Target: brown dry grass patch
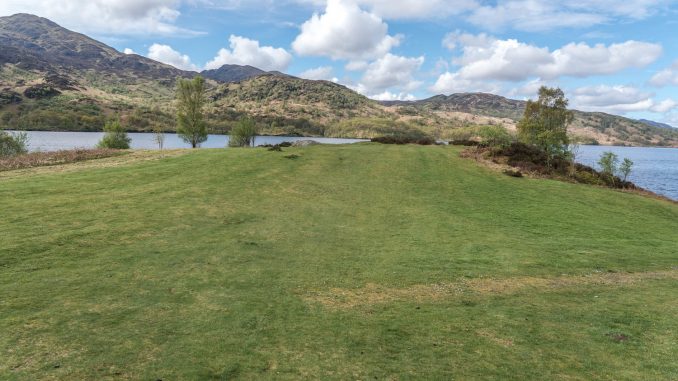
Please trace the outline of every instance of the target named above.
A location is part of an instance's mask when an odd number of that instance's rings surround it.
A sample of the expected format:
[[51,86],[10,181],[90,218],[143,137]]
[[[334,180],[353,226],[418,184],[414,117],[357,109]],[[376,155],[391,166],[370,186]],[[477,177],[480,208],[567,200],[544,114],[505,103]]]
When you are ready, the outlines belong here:
[[58,165],[90,160],[100,159],[110,157],[124,155],[126,151],[107,149],[76,149],[72,150],[64,150],[48,152],[35,152],[15,156],[0,158],[0,171],[7,171],[37,167]]
[[155,151],[149,150],[135,150],[129,151],[105,150],[106,151],[111,151],[115,154],[98,158],[94,157],[87,159],[83,159],[79,161],[48,164],[26,168],[10,170],[4,170],[0,169],[0,179],[17,177],[31,175],[36,175],[50,173],[61,173],[70,172],[88,169],[115,167],[122,166],[144,161],[159,160],[165,158],[181,156],[192,151],[186,149],[178,149],[176,150]]
[[415,285],[404,288],[392,288],[374,284],[368,284],[364,287],[359,289],[347,289],[335,288],[325,291],[311,292],[304,297],[306,301],[312,303],[318,303],[329,309],[350,309],[390,303],[399,301],[418,302],[433,302],[473,295],[486,296],[515,294],[524,291],[548,292],[584,286],[599,286],[618,287],[631,286],[640,282],[653,280],[678,279],[678,268],[664,271],[627,273],[600,273],[578,276],[561,276],[550,278],[526,277],[520,277],[501,279],[482,278],[470,279],[461,279],[454,282],[425,285]]

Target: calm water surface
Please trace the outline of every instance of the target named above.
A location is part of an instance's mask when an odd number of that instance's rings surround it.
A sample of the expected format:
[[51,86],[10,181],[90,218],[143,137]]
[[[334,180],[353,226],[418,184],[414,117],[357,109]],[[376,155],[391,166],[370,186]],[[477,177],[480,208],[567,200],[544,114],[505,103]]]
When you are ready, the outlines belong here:
[[[582,146],[578,156],[578,161],[598,169],[597,162],[601,154],[606,151],[611,151],[617,154],[621,160],[628,158],[634,162],[634,167],[629,180],[644,188],[678,201],[678,148],[650,148],[595,146]],[[33,131],[29,133],[29,150],[34,151],[48,151],[79,148],[94,148],[104,134],[99,132],[43,132]],[[347,139],[263,136],[257,138],[255,143],[259,145],[266,144],[276,144],[285,141],[312,140],[327,144],[343,144],[364,141],[357,139]],[[156,149],[157,145],[154,141],[154,133],[129,133],[132,140],[131,147],[137,149]],[[209,135],[208,140],[201,146],[205,148],[222,148],[228,145],[228,135]],[[186,148],[190,147],[175,134],[165,134],[165,148],[169,149],[178,148]]]
[[639,186],[678,201],[678,148],[621,147],[597,146],[582,146],[577,159],[578,162],[600,169],[597,163],[602,153],[609,151],[613,152],[619,156],[620,163],[624,158],[628,158],[634,162],[633,170],[628,179]]
[[[55,132],[29,131],[29,151],[50,151],[81,148],[94,148],[104,135],[104,132]],[[318,138],[271,136],[260,136],[255,139],[255,145],[276,144],[284,141],[313,140],[325,144],[343,144],[359,142],[365,140],[352,139]],[[155,135],[151,133],[127,133],[132,140],[131,149],[158,149],[157,144],[154,140]],[[227,147],[229,138],[227,135],[209,135],[208,140],[201,145],[202,148],[222,148]],[[164,149],[190,148],[189,144],[185,143],[178,135],[169,133],[165,135]]]

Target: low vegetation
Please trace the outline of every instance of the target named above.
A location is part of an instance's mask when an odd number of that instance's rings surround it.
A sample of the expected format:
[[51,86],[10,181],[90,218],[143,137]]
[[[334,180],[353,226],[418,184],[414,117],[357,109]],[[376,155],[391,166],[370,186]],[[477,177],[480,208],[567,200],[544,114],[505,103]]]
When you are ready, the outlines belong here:
[[37,167],[49,166],[73,163],[82,161],[106,158],[126,154],[122,151],[109,149],[79,150],[66,150],[47,152],[34,152],[8,157],[0,157],[0,171],[7,171]]
[[224,379],[335,380],[358,379],[571,379],[575,380],[672,379],[678,374],[678,302],[677,204],[601,188],[541,179],[509,177],[459,157],[462,148],[445,146],[396,146],[366,143],[346,146],[288,147],[282,155],[262,149],[201,150],[147,161],[14,176],[0,181],[0,296],[0,380],[60,379]]
[[17,132],[13,133],[0,130],[0,158],[13,156],[21,154],[26,153],[28,149],[28,135],[24,132]]
[[613,152],[604,152],[599,162],[601,172],[576,162],[581,138],[568,134],[568,127],[573,120],[573,113],[567,109],[568,101],[561,89],[542,87],[539,91],[538,101],[527,101],[524,116],[518,124],[518,136],[512,136],[500,127],[492,126],[476,126],[459,130],[450,144],[475,147],[465,151],[462,155],[503,166],[503,174],[514,177],[523,177],[523,172],[533,175],[586,184],[638,191],[645,193],[651,193],[626,180],[632,171],[633,161],[624,158],[623,166],[619,166],[619,159]]
[[121,124],[119,120],[111,120],[106,123],[103,129],[105,133],[104,137],[101,140],[98,144],[98,148],[105,149],[129,149],[131,141],[124,128]]
[[255,121],[250,118],[242,118],[239,122],[231,131],[229,135],[229,147],[251,147],[255,146],[255,141],[257,133],[257,129]]

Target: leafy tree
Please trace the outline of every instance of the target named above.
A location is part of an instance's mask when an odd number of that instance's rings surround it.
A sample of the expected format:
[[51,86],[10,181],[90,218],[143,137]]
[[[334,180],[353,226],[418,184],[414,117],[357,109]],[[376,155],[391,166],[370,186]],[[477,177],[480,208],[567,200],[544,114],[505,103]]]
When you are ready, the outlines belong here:
[[574,116],[572,112],[567,110],[568,102],[562,90],[558,88],[549,88],[542,86],[539,90],[539,97],[537,101],[528,101],[522,118],[517,125],[520,140],[525,143],[537,146],[547,154],[548,166],[553,157],[562,156],[567,152],[568,139],[567,130],[568,125],[572,122]]
[[603,153],[599,159],[598,164],[601,168],[601,172],[606,176],[607,176],[614,181],[614,175],[617,171],[619,162],[618,156],[612,152],[607,151]]
[[257,132],[255,120],[246,117],[241,119],[234,128],[230,131],[229,146],[232,147],[247,147],[255,145],[255,140]]
[[28,136],[26,132],[11,133],[4,131],[0,130],[0,157],[11,156],[22,154],[27,152],[28,140]]
[[619,168],[619,170],[623,176],[623,181],[626,182],[628,177],[630,174],[632,170],[634,163],[633,161],[625,157]]
[[205,123],[203,109],[206,103],[205,90],[205,80],[201,76],[197,76],[191,80],[185,79],[179,79],[177,86],[177,124],[177,133],[186,143],[191,144],[192,148],[196,148],[208,138],[206,121]]
[[129,149],[130,147],[131,138],[129,138],[125,130],[121,124],[118,120],[115,120],[106,122],[104,129],[105,134],[101,141],[97,144],[99,148],[119,149]]

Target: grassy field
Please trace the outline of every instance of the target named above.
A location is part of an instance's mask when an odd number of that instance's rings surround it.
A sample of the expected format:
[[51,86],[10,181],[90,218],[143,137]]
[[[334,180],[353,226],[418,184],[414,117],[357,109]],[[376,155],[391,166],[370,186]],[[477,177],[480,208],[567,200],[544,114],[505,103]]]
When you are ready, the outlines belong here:
[[0,180],[0,380],[223,380],[227,379],[482,380],[678,380],[678,205],[610,190],[546,180],[512,178],[478,166],[474,161],[461,159],[454,147],[384,146],[369,143],[347,146],[319,146],[273,153],[262,149],[203,150],[178,156],[49,172],[45,168]]

